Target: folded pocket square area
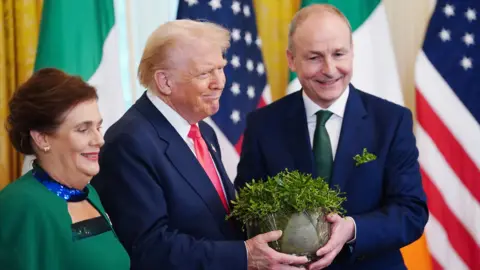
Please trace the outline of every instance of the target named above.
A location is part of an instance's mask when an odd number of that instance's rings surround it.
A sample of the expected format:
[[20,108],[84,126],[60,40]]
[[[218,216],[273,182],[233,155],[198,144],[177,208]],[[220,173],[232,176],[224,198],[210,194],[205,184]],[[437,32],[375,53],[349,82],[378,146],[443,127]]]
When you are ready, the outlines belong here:
[[373,154],[368,152],[366,148],[364,148],[362,153],[361,155],[359,154],[355,155],[353,158],[356,163],[355,165],[358,166],[365,163],[375,160],[376,160],[377,156]]

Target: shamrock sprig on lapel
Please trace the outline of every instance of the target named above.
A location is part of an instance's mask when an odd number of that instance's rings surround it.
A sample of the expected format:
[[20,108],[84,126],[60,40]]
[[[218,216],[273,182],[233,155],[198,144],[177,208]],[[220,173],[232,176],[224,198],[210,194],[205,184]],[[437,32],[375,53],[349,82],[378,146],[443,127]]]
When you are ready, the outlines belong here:
[[356,164],[354,165],[358,166],[365,163],[375,160],[376,160],[377,156],[373,154],[368,152],[366,148],[364,148],[363,151],[362,155],[356,154],[353,158],[356,162]]

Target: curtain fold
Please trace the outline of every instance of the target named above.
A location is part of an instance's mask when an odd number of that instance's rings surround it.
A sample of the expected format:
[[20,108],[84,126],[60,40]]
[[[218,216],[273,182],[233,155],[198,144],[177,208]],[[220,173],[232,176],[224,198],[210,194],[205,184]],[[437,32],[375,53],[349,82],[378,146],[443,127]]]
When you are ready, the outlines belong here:
[[0,3],[0,16],[2,16],[2,20],[0,20],[0,189],[20,176],[22,165],[22,156],[14,150],[10,142],[5,128],[6,118],[8,114],[8,102],[17,87],[27,79],[32,73],[34,65],[36,52],[42,0],[2,0]]
[[288,39],[288,29],[290,21],[298,10],[300,6],[300,0],[254,0],[258,31],[262,42],[262,50],[272,97],[273,101],[285,96],[289,78],[288,67],[286,55],[286,51]]

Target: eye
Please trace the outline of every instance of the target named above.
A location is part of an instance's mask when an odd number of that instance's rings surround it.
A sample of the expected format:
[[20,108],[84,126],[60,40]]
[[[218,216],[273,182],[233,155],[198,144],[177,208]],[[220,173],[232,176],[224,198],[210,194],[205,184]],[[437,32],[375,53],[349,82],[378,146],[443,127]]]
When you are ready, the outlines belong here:
[[344,55],[344,53],[337,52],[338,53],[335,53],[336,58],[337,57],[340,57]]
[[209,72],[202,72],[204,73],[200,73],[199,77],[202,78],[207,78],[209,76]]
[[89,130],[86,128],[81,128],[77,130],[77,131],[81,133],[85,133]]
[[314,56],[307,58],[310,60],[314,60],[318,59],[318,56]]

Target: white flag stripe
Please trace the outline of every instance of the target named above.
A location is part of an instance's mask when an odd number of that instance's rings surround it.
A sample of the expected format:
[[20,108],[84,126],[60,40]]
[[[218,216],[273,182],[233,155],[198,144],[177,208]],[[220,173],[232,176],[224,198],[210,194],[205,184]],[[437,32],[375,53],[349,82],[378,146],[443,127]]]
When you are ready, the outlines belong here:
[[265,104],[269,105],[268,104],[272,103],[271,89],[270,88],[269,84],[267,84],[264,89],[262,93],[262,97],[265,103]]
[[419,161],[426,174],[428,174],[432,182],[437,188],[441,194],[447,205],[457,218],[464,226],[476,243],[480,248],[480,206],[467,188],[463,184],[451,168],[432,140],[419,124],[416,133],[419,152],[420,152]]
[[370,15],[366,21],[353,33],[354,53],[354,59],[352,83],[361,90],[386,99],[392,102],[402,105],[404,104],[402,89],[396,65],[396,61],[384,4],[380,3]]
[[297,91],[301,89],[302,87],[300,83],[298,78],[294,78],[288,85],[287,88],[287,94],[289,94]]
[[429,248],[430,253],[441,266],[446,270],[467,270],[469,269],[450,244],[446,231],[444,229],[434,216],[430,214],[428,223],[427,223],[425,232],[426,236],[426,240]]
[[417,88],[422,94],[435,112],[461,145],[466,152],[479,169],[480,167],[480,151],[477,150],[480,145],[480,126],[472,115],[455,94],[447,83],[436,70],[422,51],[417,58],[416,66],[415,79],[417,84]]
[[113,25],[103,45],[103,52],[101,62],[93,75],[88,81],[92,86],[96,87],[99,98],[99,105],[101,114],[103,118],[103,132],[115,122],[124,114],[126,107],[126,103],[124,98],[120,76],[121,70],[119,55],[118,32],[117,25]]

